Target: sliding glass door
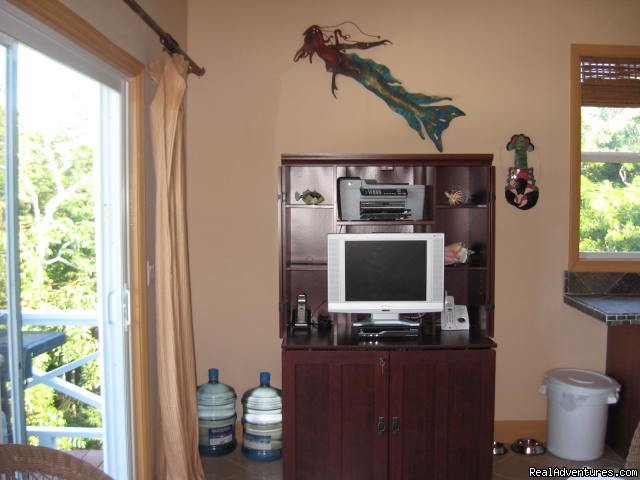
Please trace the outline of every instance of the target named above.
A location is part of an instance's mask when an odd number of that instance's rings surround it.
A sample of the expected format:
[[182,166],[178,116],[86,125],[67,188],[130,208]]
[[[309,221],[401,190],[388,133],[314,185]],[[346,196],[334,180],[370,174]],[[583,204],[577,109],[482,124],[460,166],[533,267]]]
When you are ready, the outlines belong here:
[[72,451],[87,461],[103,467],[113,478],[130,478],[129,320],[127,280],[126,162],[124,129],[126,85],[122,78],[111,72],[103,73],[104,67],[83,54],[64,48],[42,51],[26,44],[41,45],[41,32],[22,25],[17,33],[7,18],[0,19],[0,172],[1,178],[0,207],[4,218],[0,226],[0,344],[0,441],[38,444]]

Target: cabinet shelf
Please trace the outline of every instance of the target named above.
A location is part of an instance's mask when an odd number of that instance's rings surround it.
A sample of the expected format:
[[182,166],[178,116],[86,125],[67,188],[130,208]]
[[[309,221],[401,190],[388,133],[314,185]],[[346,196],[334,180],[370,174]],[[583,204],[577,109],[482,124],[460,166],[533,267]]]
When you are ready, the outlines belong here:
[[327,263],[294,263],[295,264],[290,264],[285,267],[287,271],[327,271]]
[[335,205],[331,204],[320,204],[316,205],[300,204],[285,204],[285,208],[295,208],[316,209],[333,209]]
[[483,266],[465,265],[446,265],[445,267],[445,271],[480,271],[487,270],[487,267]]
[[474,209],[478,208],[485,209],[487,208],[487,204],[462,204],[458,205],[442,204],[437,204],[436,207],[438,209]]
[[410,226],[415,225],[435,225],[437,221],[433,220],[422,220],[418,221],[412,220],[400,220],[378,221],[342,221],[340,220],[336,222],[336,226],[397,226],[406,225]]

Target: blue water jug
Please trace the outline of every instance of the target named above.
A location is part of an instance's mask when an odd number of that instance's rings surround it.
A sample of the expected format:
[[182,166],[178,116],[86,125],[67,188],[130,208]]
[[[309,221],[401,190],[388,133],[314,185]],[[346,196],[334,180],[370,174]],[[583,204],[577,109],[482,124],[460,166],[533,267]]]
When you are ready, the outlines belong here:
[[197,400],[199,423],[199,450],[201,455],[210,456],[218,456],[227,454],[233,451],[237,444],[235,432],[235,425],[237,417],[235,409],[236,393],[233,388],[218,381],[219,370],[213,367],[209,372],[209,382],[199,386],[197,390]]
[[242,421],[243,427],[243,440],[242,451],[249,459],[261,461],[269,461],[279,459],[282,455],[282,390],[270,386],[270,372],[260,372],[260,386],[247,391],[242,397],[243,413]]

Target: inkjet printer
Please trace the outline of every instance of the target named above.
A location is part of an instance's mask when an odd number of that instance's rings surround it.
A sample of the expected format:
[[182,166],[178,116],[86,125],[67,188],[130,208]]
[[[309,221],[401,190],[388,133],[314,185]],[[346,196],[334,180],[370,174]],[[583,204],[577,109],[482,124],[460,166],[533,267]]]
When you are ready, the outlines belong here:
[[364,221],[371,220],[377,221],[390,220],[423,220],[425,185],[412,185],[403,183],[385,184],[378,183],[374,178],[369,180],[356,177],[339,177],[338,182],[338,190],[340,213],[341,220],[346,221],[360,220]]

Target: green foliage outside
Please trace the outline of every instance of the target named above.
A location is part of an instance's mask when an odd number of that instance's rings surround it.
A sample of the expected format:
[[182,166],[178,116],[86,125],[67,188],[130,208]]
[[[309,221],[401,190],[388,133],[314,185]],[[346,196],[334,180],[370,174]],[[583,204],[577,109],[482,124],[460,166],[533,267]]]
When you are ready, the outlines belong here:
[[[6,295],[7,290],[5,264],[6,266],[6,236],[4,233],[6,230],[5,219],[5,168],[6,142],[5,137],[6,133],[5,128],[5,112],[3,106],[0,104],[0,263],[0,309],[6,310],[7,306]],[[0,321],[0,330],[7,328]]]
[[[69,136],[61,135],[46,139],[38,133],[23,133],[19,139],[19,221],[21,293],[23,310],[96,310],[97,292],[95,256],[95,205],[93,195],[93,152]],[[41,384],[25,390],[25,405],[27,425],[101,427],[101,411]],[[64,345],[33,359],[33,368],[48,371],[97,351],[99,347],[97,328],[91,327],[50,327],[65,332],[67,340]],[[100,395],[100,370],[97,362],[93,361],[63,375],[66,380]],[[58,448],[101,448],[101,441],[75,438],[60,438]],[[4,114],[0,107],[0,162],[3,178],[5,173]],[[6,269],[0,267],[0,308],[6,309]],[[6,266],[6,229],[3,223],[0,238],[0,259]],[[4,224],[4,177],[0,182],[0,208]],[[36,443],[38,438],[32,437],[29,442]],[[25,327],[34,330],[40,327]]]
[[[640,163],[582,163],[580,227],[580,252],[640,252]],[[640,109],[582,107],[582,152],[640,152]]]

